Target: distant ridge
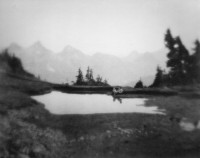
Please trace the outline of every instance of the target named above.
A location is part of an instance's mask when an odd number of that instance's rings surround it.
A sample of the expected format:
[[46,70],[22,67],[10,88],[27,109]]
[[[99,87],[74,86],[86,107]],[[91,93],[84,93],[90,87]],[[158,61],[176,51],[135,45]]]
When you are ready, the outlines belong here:
[[97,53],[91,56],[83,53],[83,52],[69,45],[68,45],[60,52],[56,53],[44,47],[41,42],[38,41],[28,48],[24,48],[15,43],[13,43],[8,47],[8,51],[21,59],[25,69],[34,74],[48,81],[56,83],[64,83],[74,81],[77,74],[78,68],[81,68],[84,73],[89,65],[95,72],[94,76],[96,77],[99,73],[105,78],[106,78],[111,85],[127,85],[133,86],[134,83],[141,77],[144,83],[149,84],[154,77],[156,70],[157,65],[158,65],[164,68],[166,59],[166,52],[165,48],[156,52],[146,53],[139,53],[135,51],[131,53],[126,57],[121,58],[115,56],[102,53]]

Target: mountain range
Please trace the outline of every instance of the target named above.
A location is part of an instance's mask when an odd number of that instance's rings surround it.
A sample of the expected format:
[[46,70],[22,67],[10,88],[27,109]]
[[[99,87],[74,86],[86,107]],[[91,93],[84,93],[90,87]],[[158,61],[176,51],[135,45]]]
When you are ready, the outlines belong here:
[[76,80],[76,76],[79,68],[81,68],[85,76],[86,70],[88,66],[93,69],[95,78],[99,73],[105,80],[106,78],[111,85],[124,85],[133,86],[140,78],[147,85],[152,83],[156,72],[156,68],[158,65],[165,69],[166,57],[167,50],[164,49],[154,52],[139,53],[135,51],[126,56],[121,58],[116,56],[102,53],[96,53],[93,55],[88,55],[77,49],[69,45],[64,48],[61,52],[54,52],[44,47],[40,42],[36,42],[31,46],[27,48],[22,47],[15,43],[12,43],[8,48],[9,53],[13,54],[21,59],[24,67],[26,70],[40,77],[41,79],[56,83],[70,83]]

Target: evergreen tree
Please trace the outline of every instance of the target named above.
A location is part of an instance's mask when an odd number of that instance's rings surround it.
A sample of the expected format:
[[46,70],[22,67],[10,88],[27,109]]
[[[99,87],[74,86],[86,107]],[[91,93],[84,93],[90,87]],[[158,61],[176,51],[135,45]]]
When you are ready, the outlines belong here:
[[90,69],[89,65],[86,73],[86,81],[89,82],[93,82],[94,81],[93,78],[93,71],[94,70]]
[[76,77],[77,79],[75,83],[73,84],[76,85],[80,85],[95,86],[109,86],[109,83],[108,85],[107,80],[102,81],[104,80],[102,78],[99,74],[97,77],[95,82],[95,79],[93,79],[93,70],[88,66],[85,77],[86,79],[85,81],[83,75],[83,74],[80,68],[79,67],[78,74]]
[[169,74],[170,81],[172,85],[183,84],[187,82],[188,80],[188,76],[189,60],[189,53],[188,51],[183,44],[180,38],[180,37],[173,38],[169,29],[168,29],[166,34],[165,37],[165,44],[168,49],[169,49],[169,53],[167,55],[168,58],[167,65],[170,69]]
[[96,81],[98,84],[102,82],[102,78],[99,74],[96,79]]
[[200,83],[200,44],[199,40],[196,40],[194,44],[195,44],[195,46],[193,50],[194,50],[194,52],[190,57],[190,67],[189,71],[193,81],[193,82],[197,83],[196,82]]
[[169,54],[168,52],[167,56],[169,59],[173,58],[173,57],[175,53],[175,40],[172,35],[170,30],[168,28],[167,31],[165,35],[165,45],[169,50]]
[[155,76],[155,77],[153,84],[149,87],[159,87],[163,85],[163,70],[160,70],[162,69],[158,66],[157,68],[157,72]]
[[86,78],[85,76],[86,80],[86,81],[90,81],[90,70],[89,66],[88,66],[86,74]]
[[79,85],[83,85],[84,84],[84,80],[82,72],[80,68],[79,67],[78,74],[76,77],[77,77],[76,84]]
[[92,82],[93,79],[93,71],[94,70],[90,69],[89,78]]
[[106,85],[108,85],[108,83],[106,79],[104,81],[105,86]]
[[177,70],[182,81],[182,83],[187,83],[189,79],[189,71],[188,73],[189,67],[189,53],[188,51],[183,44],[179,36],[178,38],[177,36],[176,40],[177,46],[178,44],[177,51],[178,57],[178,61],[177,66],[178,64],[178,70]]
[[195,43],[194,54],[196,57],[197,61],[200,61],[200,41],[198,40],[196,40]]
[[135,84],[134,88],[144,88],[143,83],[141,80],[141,79]]
[[22,64],[20,59],[16,57],[13,55],[11,58],[11,59],[9,63],[14,72],[18,72],[17,71],[19,72],[23,70]]

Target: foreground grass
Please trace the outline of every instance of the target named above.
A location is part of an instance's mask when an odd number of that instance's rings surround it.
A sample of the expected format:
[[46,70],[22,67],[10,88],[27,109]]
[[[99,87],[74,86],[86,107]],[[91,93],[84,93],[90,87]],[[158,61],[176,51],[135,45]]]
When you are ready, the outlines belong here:
[[52,87],[47,83],[30,80],[25,80],[18,78],[13,78],[13,76],[1,75],[0,80],[0,157],[38,158],[42,157],[47,158],[58,158],[71,157],[75,158],[86,157],[97,157],[108,158],[113,157],[124,158],[135,157],[139,158],[172,157],[176,158],[183,157],[192,157],[196,158],[200,156],[200,133],[199,128],[189,132],[183,130],[179,125],[182,119],[186,118],[193,122],[200,120],[200,109],[199,105],[200,99],[191,97],[187,98],[182,96],[173,96],[167,97],[159,96],[149,97],[145,106],[157,105],[161,109],[165,109],[166,115],[161,115],[139,114],[134,113],[126,114],[108,114],[86,115],[54,115],[45,110],[43,105],[35,101],[29,97],[30,94],[43,93],[49,91]]

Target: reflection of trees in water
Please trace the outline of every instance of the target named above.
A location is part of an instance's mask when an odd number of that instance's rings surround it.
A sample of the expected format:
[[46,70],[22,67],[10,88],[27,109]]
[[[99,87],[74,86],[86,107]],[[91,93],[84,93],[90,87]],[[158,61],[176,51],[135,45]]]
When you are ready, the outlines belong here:
[[122,99],[117,97],[113,97],[113,102],[117,101],[116,100],[120,102],[121,105],[122,103]]
[[190,121],[186,119],[182,119],[182,122],[181,120],[180,125],[184,130],[189,131],[197,130],[198,129],[199,131],[200,127],[200,120],[195,120],[191,121],[190,119]]

